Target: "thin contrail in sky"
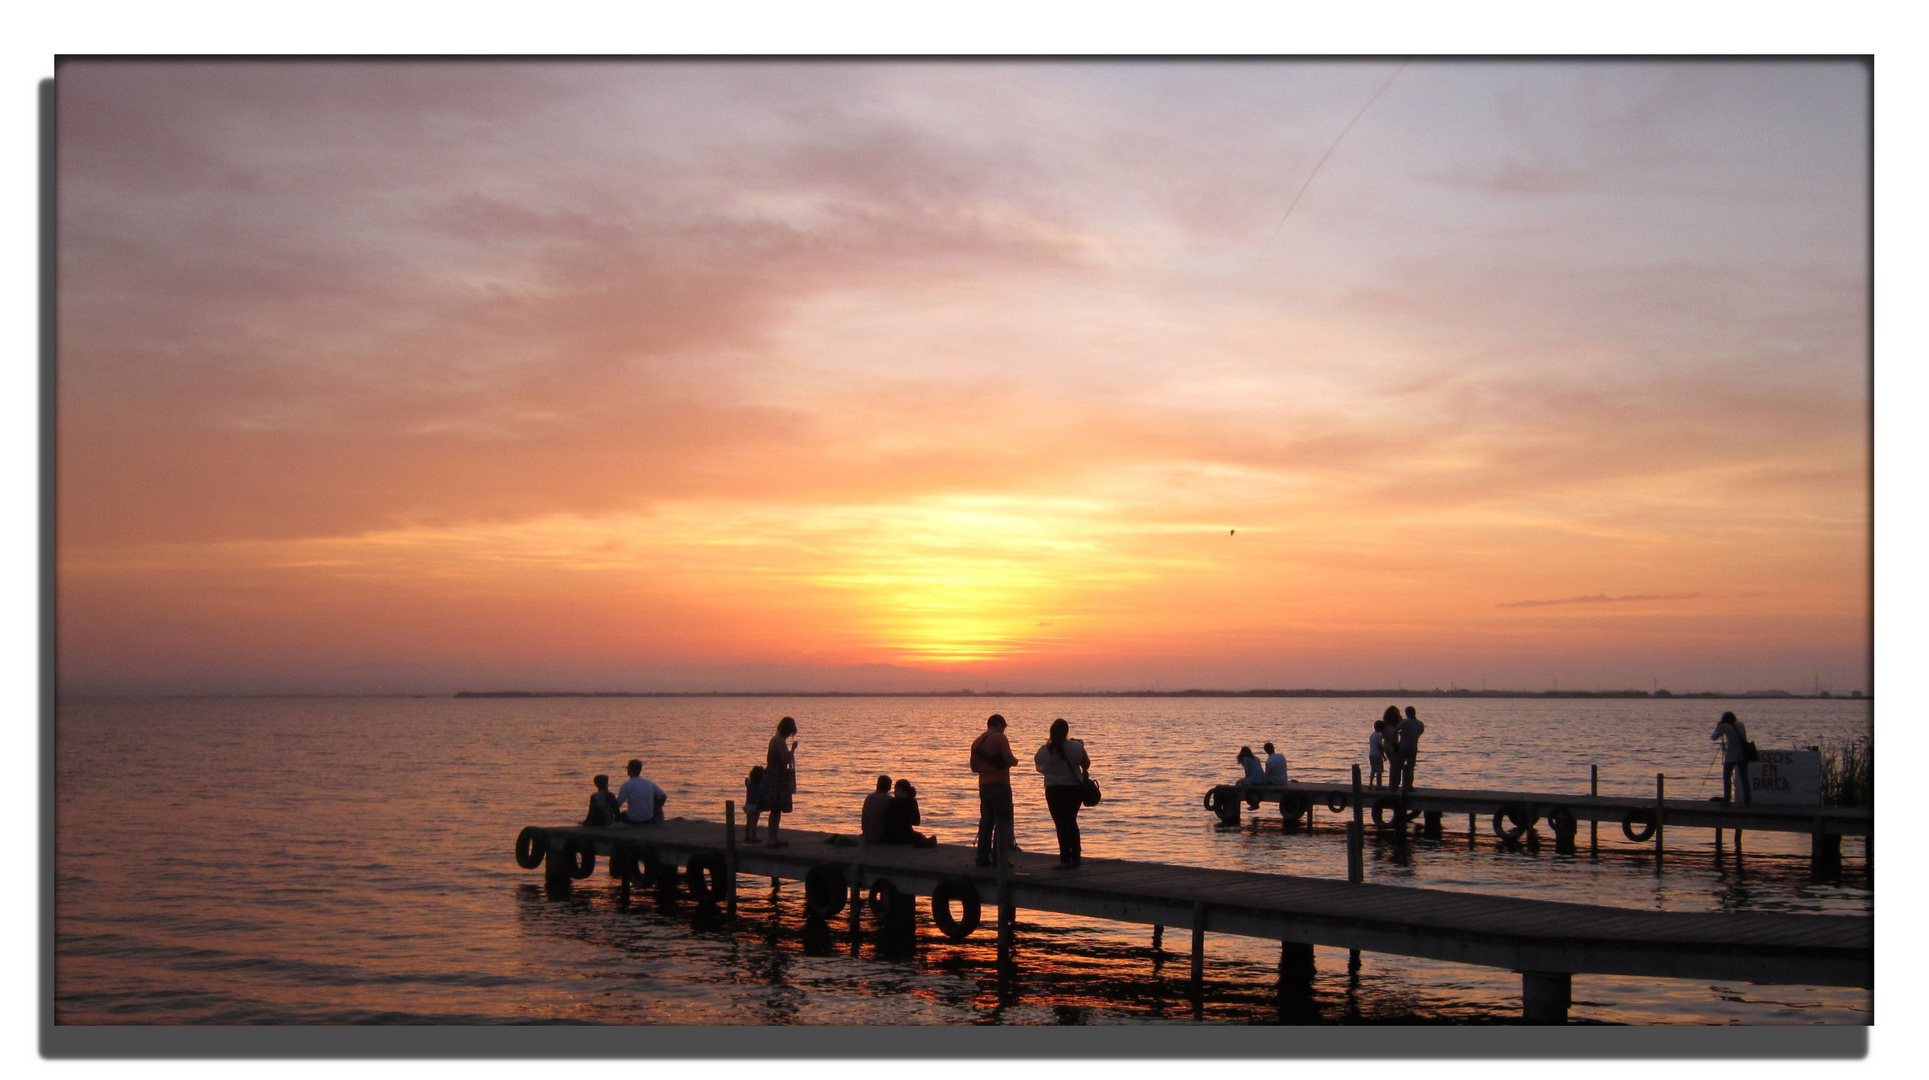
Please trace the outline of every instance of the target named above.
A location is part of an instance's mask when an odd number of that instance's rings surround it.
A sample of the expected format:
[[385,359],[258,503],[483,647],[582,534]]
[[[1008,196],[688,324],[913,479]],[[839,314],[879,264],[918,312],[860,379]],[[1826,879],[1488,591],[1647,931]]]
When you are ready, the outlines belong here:
[[1401,72],[1409,61],[1403,60],[1340,132],[1315,165],[1269,236],[1269,242],[1275,238],[1317,174],[1330,156],[1364,114]]

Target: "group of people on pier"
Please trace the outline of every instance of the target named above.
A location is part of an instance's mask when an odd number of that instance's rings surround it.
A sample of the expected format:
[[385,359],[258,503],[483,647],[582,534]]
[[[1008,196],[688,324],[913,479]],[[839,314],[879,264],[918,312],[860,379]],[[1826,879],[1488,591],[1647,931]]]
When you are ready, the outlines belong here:
[[[1050,724],[1047,740],[1035,751],[1034,767],[1043,780],[1045,802],[1056,831],[1061,867],[1079,866],[1082,852],[1078,821],[1079,809],[1099,802],[1098,786],[1090,777],[1091,760],[1082,740],[1069,737],[1069,724],[1061,717]],[[1019,763],[1006,736],[1007,721],[995,713],[970,746],[968,764],[978,779],[980,814],[977,842],[977,865],[990,866],[1001,842],[1007,851],[1018,850],[1013,840],[1014,800],[1010,770]],[[765,763],[752,768],[745,779],[745,841],[772,847],[788,846],[778,833],[783,814],[791,812],[796,783],[795,759],[797,724],[794,718],[783,716],[767,746]],[[915,788],[908,779],[879,775],[875,791],[865,798],[860,813],[861,838],[866,842],[931,846],[937,838],[916,831],[922,819]],[[667,799],[661,788],[641,776],[641,761],[628,763],[630,779],[616,795],[608,792],[608,776],[597,774],[585,825],[646,824],[662,820],[662,808]],[[760,837],[759,820],[768,813],[768,830]]]
[[[1061,867],[1078,867],[1083,856],[1077,815],[1084,806],[1097,805],[1100,795],[1090,775],[1091,762],[1082,740],[1071,738],[1066,720],[1054,719],[1047,739],[1034,754],[1033,765],[1043,780],[1045,803],[1056,833]],[[976,865],[990,866],[1000,845],[1013,852],[1014,798],[1010,770],[1019,763],[1006,734],[1007,721],[994,713],[969,747],[969,768],[978,778],[980,816],[976,844]],[[791,812],[796,783],[795,760],[797,722],[783,716],[767,746],[765,764],[752,768],[745,779],[745,841],[772,847],[787,846],[778,834],[782,815]],[[1420,738],[1427,729],[1414,707],[1389,706],[1374,726],[1367,746],[1371,786],[1411,791]],[[879,775],[876,790],[865,799],[860,814],[862,839],[872,843],[935,845],[937,837],[916,831],[922,819],[915,787],[906,779]],[[667,796],[661,787],[641,776],[642,761],[633,758],[627,765],[628,779],[615,794],[609,790],[609,776],[598,773],[584,825],[645,824],[661,821]],[[1744,804],[1752,801],[1747,766],[1754,748],[1734,712],[1724,713],[1711,738],[1723,742],[1723,801],[1732,801],[1737,788]],[[1244,772],[1239,787],[1287,784],[1287,758],[1266,741],[1263,759],[1246,745],[1235,755]],[[759,838],[759,819],[768,813],[767,836]]]
[[[1398,706],[1388,706],[1380,720],[1375,721],[1373,733],[1369,738],[1368,760],[1370,771],[1370,786],[1377,788],[1389,786],[1409,792],[1413,786],[1414,767],[1420,737],[1424,734],[1425,724],[1418,717],[1415,707],[1407,706],[1403,717]],[[1389,763],[1391,768],[1383,783],[1383,772]]]
[[[1081,807],[1098,803],[1098,791],[1089,774],[1091,762],[1082,740],[1069,737],[1069,724],[1060,717],[1049,727],[1049,738],[1034,754],[1034,767],[1043,777],[1045,801],[1056,832],[1060,867],[1076,867],[1083,858],[1077,817]],[[1012,837],[1014,800],[1009,770],[1018,763],[1006,735],[1007,721],[998,713],[987,718],[986,729],[971,745],[969,764],[979,781],[980,805],[976,866],[990,866],[1000,843],[1006,851],[1017,850]]]
[[627,764],[628,779],[616,793],[609,792],[609,775],[597,774],[591,779],[596,790],[591,797],[587,815],[582,824],[590,826],[604,826],[616,824],[647,824],[662,820],[662,809],[668,797],[661,787],[641,776],[642,761],[632,758]]

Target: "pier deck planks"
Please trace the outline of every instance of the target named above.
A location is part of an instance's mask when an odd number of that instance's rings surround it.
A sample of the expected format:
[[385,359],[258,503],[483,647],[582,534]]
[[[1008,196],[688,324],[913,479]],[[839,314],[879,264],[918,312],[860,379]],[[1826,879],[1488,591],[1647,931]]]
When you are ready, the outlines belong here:
[[[1206,904],[1208,931],[1431,958],[1523,971],[1612,974],[1869,987],[1873,978],[1873,922],[1867,917],[1754,912],[1698,913],[1653,911],[1306,877],[1088,857],[1077,869],[1060,869],[1052,855],[1023,851],[1012,858],[1010,882],[1018,907],[1127,922],[1190,929],[1195,902]],[[786,828],[787,848],[738,845],[739,873],[797,879],[818,862],[859,869],[863,885],[887,876],[900,888],[925,896],[942,879],[961,876],[977,883],[983,901],[995,902],[996,871],[973,866],[974,848],[955,844],[924,848],[889,845],[833,846],[824,834]],[[571,834],[589,836],[603,856],[615,841],[647,842],[680,863],[695,850],[724,847],[722,823],[673,819],[660,825],[549,829],[552,846]]]

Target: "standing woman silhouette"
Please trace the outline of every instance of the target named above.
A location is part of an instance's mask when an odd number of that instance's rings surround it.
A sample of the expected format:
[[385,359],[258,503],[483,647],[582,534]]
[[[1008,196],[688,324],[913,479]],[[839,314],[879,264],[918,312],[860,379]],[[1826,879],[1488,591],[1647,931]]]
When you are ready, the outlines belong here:
[[787,842],[779,838],[779,823],[783,814],[791,811],[795,782],[794,754],[796,743],[797,724],[793,718],[785,716],[778,723],[775,734],[768,744],[767,757],[759,801],[763,809],[769,811],[767,848],[787,847]]
[[1082,803],[1083,785],[1091,763],[1082,741],[1068,738],[1069,724],[1060,717],[1050,726],[1050,740],[1035,753],[1035,767],[1043,776],[1046,800],[1056,831],[1060,855],[1060,867],[1075,867],[1081,863],[1081,847],[1077,816]]

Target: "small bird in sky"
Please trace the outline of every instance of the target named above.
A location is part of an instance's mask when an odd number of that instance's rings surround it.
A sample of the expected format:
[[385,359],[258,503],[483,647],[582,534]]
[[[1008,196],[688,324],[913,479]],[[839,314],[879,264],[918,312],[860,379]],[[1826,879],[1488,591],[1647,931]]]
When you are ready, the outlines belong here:
[[1236,529],[1231,529],[1233,530],[1229,530],[1229,536],[1236,534]]

